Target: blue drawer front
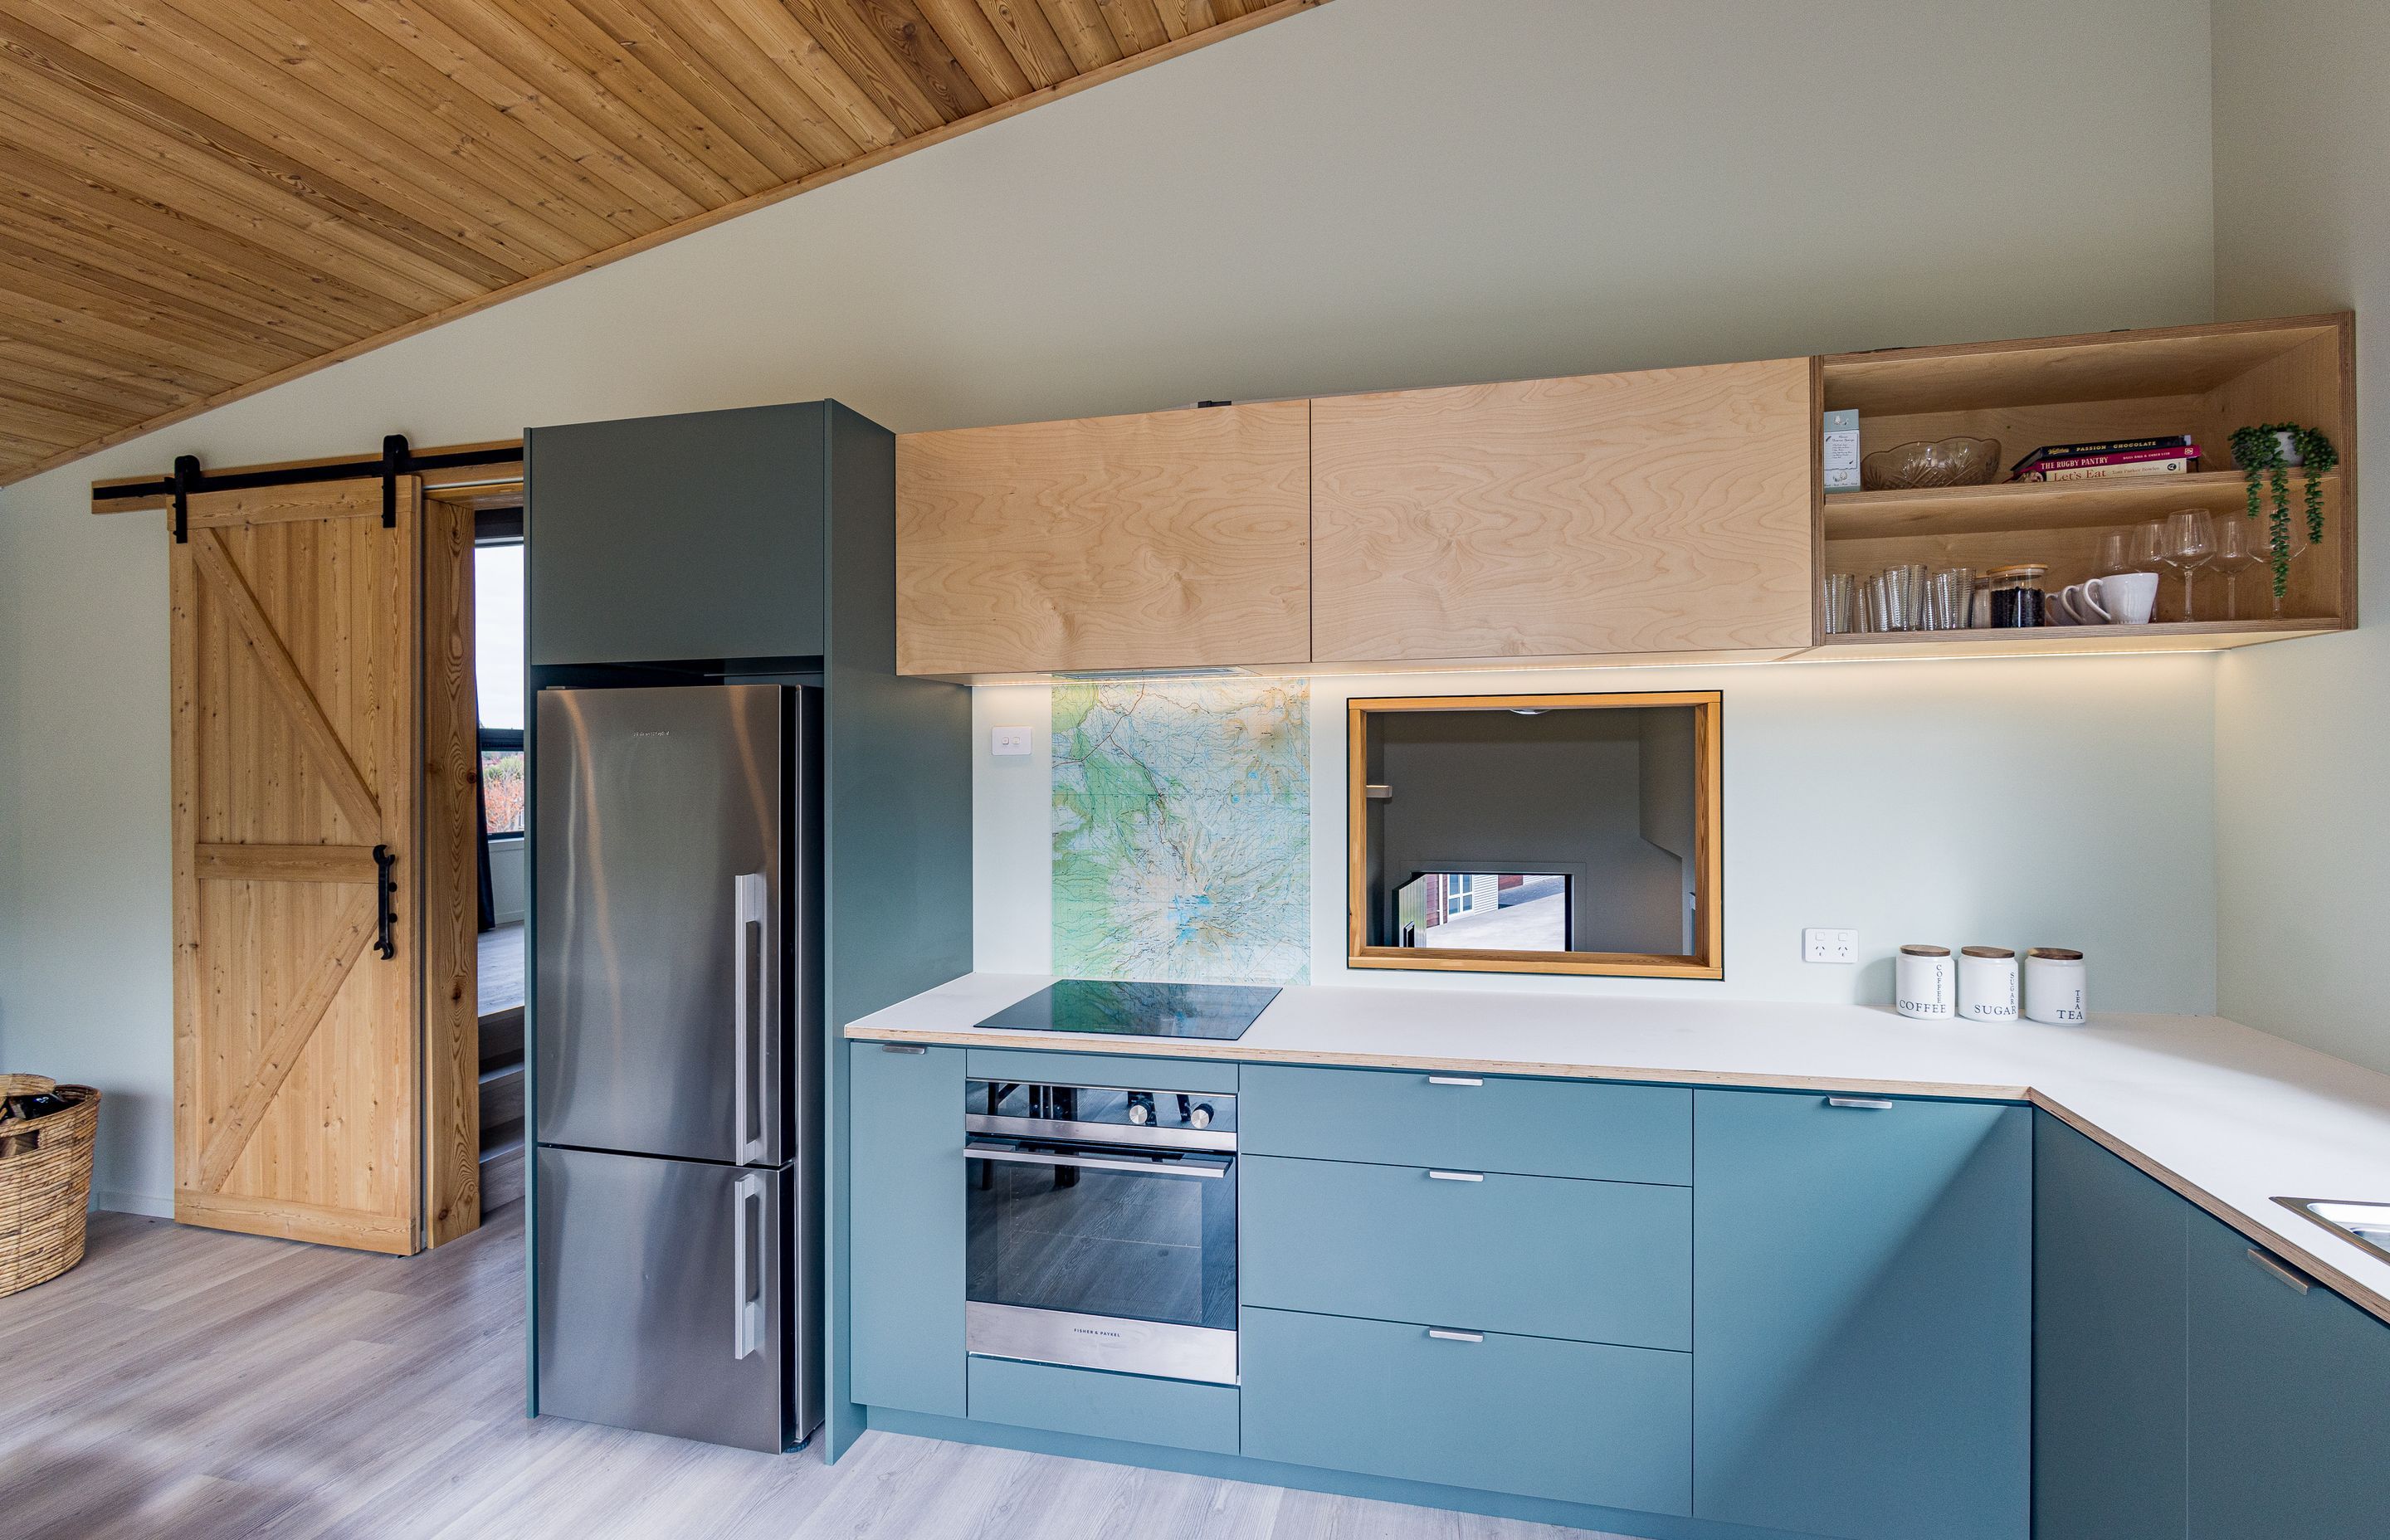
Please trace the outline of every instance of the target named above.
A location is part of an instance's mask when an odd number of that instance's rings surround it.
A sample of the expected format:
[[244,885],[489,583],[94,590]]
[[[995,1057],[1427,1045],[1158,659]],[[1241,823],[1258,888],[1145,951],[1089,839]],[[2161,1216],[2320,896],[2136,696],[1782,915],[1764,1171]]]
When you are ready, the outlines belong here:
[[1228,1062],[1030,1050],[968,1048],[967,1068],[969,1078],[1008,1080],[1036,1084],[1236,1094],[1239,1088],[1239,1065]]
[[1236,1454],[1239,1442],[1239,1392],[1236,1388],[973,1356],[968,1360],[968,1408],[972,1420],[1222,1454]]
[[1241,1301],[1257,1306],[1681,1351],[1691,1348],[1692,1197],[1685,1187],[1484,1174],[1476,1181],[1438,1178],[1428,1168],[1246,1156],[1240,1162]]
[[1401,1164],[1447,1166],[1513,1174],[1681,1185],[1692,1181],[1692,1094],[1688,1088],[1435,1073],[1247,1065],[1240,1097],[1240,1147],[1252,1153]]
[[1691,1479],[1691,1365],[1686,1354],[1488,1334],[1480,1341],[1440,1341],[1412,1325],[1248,1308],[1240,1315],[1244,1455],[1258,1458],[1565,1501],[1680,1516],[1689,1512]]

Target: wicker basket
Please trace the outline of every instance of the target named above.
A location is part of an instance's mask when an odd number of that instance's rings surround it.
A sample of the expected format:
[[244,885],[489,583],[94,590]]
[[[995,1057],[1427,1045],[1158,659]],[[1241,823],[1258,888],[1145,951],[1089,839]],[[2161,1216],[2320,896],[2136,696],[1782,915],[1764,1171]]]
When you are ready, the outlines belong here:
[[71,1269],[83,1257],[99,1092],[88,1086],[61,1085],[39,1076],[0,1074],[0,1097],[55,1092],[74,1101],[74,1105],[34,1120],[0,1123],[0,1297],[40,1284]]

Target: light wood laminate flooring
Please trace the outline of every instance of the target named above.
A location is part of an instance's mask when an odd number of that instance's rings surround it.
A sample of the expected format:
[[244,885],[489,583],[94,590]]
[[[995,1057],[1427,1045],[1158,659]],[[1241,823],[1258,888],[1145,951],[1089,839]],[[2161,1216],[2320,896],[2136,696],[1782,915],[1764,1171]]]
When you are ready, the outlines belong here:
[[1,1301],[0,1510],[10,1540],[356,1536],[449,1537],[853,1540],[1554,1540],[1584,1532],[873,1432],[834,1468],[809,1450],[777,1457],[523,1415],[522,1206],[514,1205],[472,1237],[407,1260],[205,1231],[120,1213],[94,1214],[86,1260],[66,1277]]

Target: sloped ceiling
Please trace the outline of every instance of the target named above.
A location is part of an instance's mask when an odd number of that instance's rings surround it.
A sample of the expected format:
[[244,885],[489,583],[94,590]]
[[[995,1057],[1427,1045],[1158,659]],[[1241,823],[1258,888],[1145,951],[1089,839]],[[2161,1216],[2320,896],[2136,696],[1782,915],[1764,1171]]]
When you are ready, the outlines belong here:
[[928,144],[1318,4],[1323,0],[0,0],[0,483]]

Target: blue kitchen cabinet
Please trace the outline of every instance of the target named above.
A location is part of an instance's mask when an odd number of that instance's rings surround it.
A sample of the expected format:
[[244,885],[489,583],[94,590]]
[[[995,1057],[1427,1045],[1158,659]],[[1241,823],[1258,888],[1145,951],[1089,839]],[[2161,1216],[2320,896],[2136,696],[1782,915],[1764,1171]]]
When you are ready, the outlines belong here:
[[850,1072],[851,1394],[861,1404],[953,1417],[965,1415],[965,1200],[962,1124],[965,1049],[860,1042],[853,1045]]
[[2183,1540],[2187,1519],[2187,1255],[2193,1209],[2178,1195],[2060,1121],[2043,1112],[2035,1126],[2035,1534],[2037,1540]]
[[2191,1540],[2327,1540],[2390,1534],[2390,1328],[2204,1213],[2191,1215],[2189,1252],[2189,1534]]
[[[531,429],[526,436],[528,657],[534,666],[818,657],[826,653],[826,523],[835,512],[888,520],[888,505],[871,497],[842,511],[829,506],[853,479],[841,460],[859,456],[880,478],[893,477],[893,437],[833,402],[813,402]],[[888,496],[888,481],[874,478],[880,497]]]
[[1242,1453],[1260,1459],[1659,1514],[1683,1515],[1690,1494],[1691,1364],[1682,1353],[1247,1307],[1241,1314]]
[[1428,1072],[1330,1069],[1278,1065],[1248,1065],[1241,1079],[1240,1148],[1249,1154],[1463,1169],[1519,1174],[1681,1185],[1691,1182],[1691,1091],[1681,1087]]
[[1849,1540],[2024,1540],[2030,1521],[2032,1147],[2029,1110],[1991,1104],[1831,1097],[1818,1094],[1703,1090],[1695,1105],[1694,1514],[1700,1518]]
[[1240,1299],[1252,1305],[1516,1334],[1684,1351],[1691,1348],[1691,1193],[1686,1187],[1248,1155],[1240,1162]]

